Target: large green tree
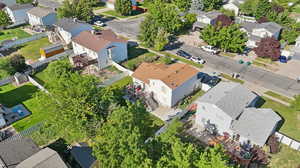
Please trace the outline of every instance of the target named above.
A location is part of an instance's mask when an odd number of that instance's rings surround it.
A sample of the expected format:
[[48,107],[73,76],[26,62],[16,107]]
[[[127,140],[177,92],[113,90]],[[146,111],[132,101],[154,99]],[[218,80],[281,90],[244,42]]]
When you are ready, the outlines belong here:
[[267,16],[270,11],[272,7],[271,3],[267,0],[259,0],[256,7],[254,14],[255,18],[258,19],[262,17]]
[[61,18],[65,17],[69,18],[72,17],[76,18],[80,20],[86,21],[90,21],[91,20],[93,15],[92,11],[93,2],[89,0],[75,0],[69,1],[71,0],[65,0],[63,3],[62,8],[61,6],[58,10],[58,16]]
[[16,0],[17,3],[22,3],[20,4],[28,3],[32,3],[34,1],[32,0]]
[[223,0],[202,0],[202,2],[204,6],[204,10],[207,11],[216,10],[220,9],[223,3]]
[[0,58],[0,80],[4,78],[8,77],[14,74],[15,73],[15,69],[11,66],[9,58]]
[[235,52],[239,53],[243,51],[244,50],[247,39],[246,33],[240,30],[240,28],[238,24],[233,24],[231,25],[226,27],[214,26],[209,25],[206,27],[204,29],[201,33],[200,38],[202,39],[210,45],[217,47],[225,51]]
[[124,16],[127,16],[132,14],[132,5],[131,0],[116,0],[115,4],[115,8],[116,12]]
[[3,27],[7,26],[11,24],[11,21],[8,15],[5,11],[1,10],[0,13],[0,27]]
[[186,10],[190,9],[191,5],[191,0],[172,0],[173,3],[182,11],[188,11]]

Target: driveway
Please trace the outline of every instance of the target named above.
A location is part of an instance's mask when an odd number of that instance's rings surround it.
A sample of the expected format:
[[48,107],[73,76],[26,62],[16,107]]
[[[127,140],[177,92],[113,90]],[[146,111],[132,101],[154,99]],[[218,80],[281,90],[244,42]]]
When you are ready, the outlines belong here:
[[[277,74],[252,66],[248,66],[239,64],[236,60],[232,60],[232,59],[220,56],[215,56],[205,52],[200,49],[196,47],[189,46],[181,44],[177,46],[171,46],[168,51],[174,54],[178,49],[184,50],[191,54],[196,56],[200,56],[207,61],[206,67],[207,66],[218,71],[230,74],[235,72],[240,74],[242,79],[267,89],[272,90],[287,96],[292,96],[300,94],[300,84],[297,83],[295,79],[289,78],[282,75]],[[132,19],[126,21],[122,21],[114,20],[107,22],[108,27],[114,31],[119,34],[136,40],[139,33],[139,24],[143,21],[144,17]]]
[[[268,89],[273,90],[287,96],[292,96],[300,94],[300,84],[296,82],[296,80],[277,74],[252,66],[241,65],[236,61],[226,57],[214,55],[208,54],[210,53],[205,52],[198,48],[185,45],[177,46],[177,49],[171,49],[168,51],[174,54],[179,48],[195,56],[200,56],[207,61],[206,65],[218,71],[230,74],[235,72],[240,74],[241,76],[240,78],[247,81],[265,88]],[[170,48],[175,48],[174,46]]]

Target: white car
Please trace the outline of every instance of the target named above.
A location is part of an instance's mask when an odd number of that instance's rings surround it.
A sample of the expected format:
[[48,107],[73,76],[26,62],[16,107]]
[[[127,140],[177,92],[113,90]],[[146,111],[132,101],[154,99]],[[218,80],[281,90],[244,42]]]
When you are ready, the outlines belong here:
[[206,61],[199,57],[192,56],[190,59],[191,61],[201,64],[205,64]]
[[215,54],[216,54],[220,51],[219,50],[212,46],[208,45],[206,46],[201,46],[201,47],[204,51],[209,52]]
[[96,21],[95,23],[94,21],[94,25],[102,27],[106,25],[104,23],[100,21]]

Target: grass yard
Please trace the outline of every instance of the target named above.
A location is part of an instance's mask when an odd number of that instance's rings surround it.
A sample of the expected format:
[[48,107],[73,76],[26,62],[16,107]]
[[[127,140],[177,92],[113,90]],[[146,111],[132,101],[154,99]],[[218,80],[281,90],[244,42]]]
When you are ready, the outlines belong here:
[[292,99],[285,96],[279,94],[272,91],[269,91],[265,92],[265,94],[275,98],[283,101],[288,103],[292,103],[294,101]]
[[221,77],[222,77],[228,80],[239,83],[243,84],[244,82],[244,81],[239,79],[233,78],[229,75],[227,74],[221,73]]
[[30,37],[31,35],[27,33],[20,28],[15,28],[13,29],[1,30],[0,35],[0,41],[7,40],[11,40],[13,38],[17,37],[18,39],[27,38],[25,37]]
[[17,131],[21,131],[31,127],[32,126],[40,122],[45,119],[47,114],[47,110],[43,109],[39,106],[37,98],[33,98],[33,95],[38,92],[38,88],[34,86],[31,84],[26,84],[19,87],[16,87],[10,84],[9,85],[5,85],[0,87],[0,103],[8,107],[11,107],[22,103],[28,110],[32,112],[32,115],[21,120],[13,124]]
[[138,11],[133,11],[132,14],[133,15],[125,16],[119,14],[114,10],[110,10],[108,11],[107,11],[100,13],[106,15],[111,16],[122,19],[125,18],[127,18],[135,16],[142,14],[142,12]]
[[279,153],[271,155],[271,161],[268,167],[273,168],[298,168],[296,167],[300,165],[300,152],[292,149],[287,146],[283,144],[281,144],[281,149]]
[[296,140],[300,141],[300,111],[297,111],[295,110],[291,107],[289,107],[277,102],[265,97],[262,98],[265,100],[264,105],[263,103],[262,108],[270,108],[272,109],[280,115],[281,115],[284,120],[284,122],[282,126],[279,131],[284,134]]
[[172,58],[180,61],[181,62],[192,65],[198,68],[203,68],[203,65],[201,64],[196,63],[192,61],[176,55],[165,52],[159,52],[161,53]]
[[18,49],[17,53],[23,55],[27,61],[28,60],[30,59],[32,60],[36,60],[40,58],[40,48],[42,48],[51,45],[51,44],[48,40],[48,38],[41,38],[41,39],[29,42],[24,44],[20,46],[20,49]]
[[128,76],[112,84],[111,87],[116,87],[123,88],[128,85],[133,83],[132,77]]
[[150,52],[146,49],[139,48],[133,47],[132,47],[128,49],[128,54],[129,60],[126,61],[122,63],[123,66],[131,70],[135,70],[138,66],[144,62],[154,62],[158,60],[159,58],[160,57],[155,54]]

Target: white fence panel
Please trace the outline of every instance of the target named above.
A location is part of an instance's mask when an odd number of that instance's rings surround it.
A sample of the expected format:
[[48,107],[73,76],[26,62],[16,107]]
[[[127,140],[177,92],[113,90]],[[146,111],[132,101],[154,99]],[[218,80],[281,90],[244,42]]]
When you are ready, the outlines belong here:
[[300,152],[300,143],[295,141],[293,141],[290,147],[296,150],[299,150]]
[[28,74],[28,78],[31,83],[36,86],[41,90],[47,93],[49,93],[45,88],[30,76]]
[[125,68],[125,67],[122,66],[115,62],[112,62],[112,66],[113,65],[119,70],[123,72],[127,72],[130,76],[133,74],[133,71],[130,70]]
[[279,142],[280,142],[284,144],[289,146],[291,148],[295,150],[296,150],[300,151],[300,142],[297,141],[288,137],[289,136],[285,136],[284,134],[277,132],[275,134],[279,139],[278,138]]

